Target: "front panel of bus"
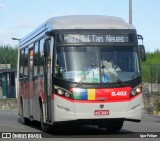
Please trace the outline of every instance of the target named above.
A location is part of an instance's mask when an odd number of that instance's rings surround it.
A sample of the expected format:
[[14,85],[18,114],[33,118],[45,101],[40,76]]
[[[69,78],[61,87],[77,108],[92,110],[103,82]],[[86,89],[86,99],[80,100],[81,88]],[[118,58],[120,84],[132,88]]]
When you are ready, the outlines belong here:
[[53,67],[53,83],[54,107],[53,114],[55,122],[62,121],[66,121],[98,119],[120,119],[138,121],[141,119],[141,102],[142,98],[141,93],[142,89],[141,84],[141,78],[140,63],[138,49],[137,35],[135,30],[79,30],[75,31],[71,30],[65,30],[61,31],[56,31],[55,34],[54,60]]

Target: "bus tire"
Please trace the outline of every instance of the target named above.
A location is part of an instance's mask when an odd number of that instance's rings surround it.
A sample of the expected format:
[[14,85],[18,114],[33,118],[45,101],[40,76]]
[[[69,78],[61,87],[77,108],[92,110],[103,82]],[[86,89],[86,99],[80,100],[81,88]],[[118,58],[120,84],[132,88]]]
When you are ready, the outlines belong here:
[[25,125],[29,125],[30,122],[28,118],[27,118],[22,115],[21,118],[21,122]]
[[123,125],[124,121],[122,120],[120,121],[113,120],[109,121],[109,122],[106,127],[107,131],[108,132],[112,133],[113,132],[119,132],[121,129]]
[[46,133],[50,133],[51,131],[51,125],[44,123],[43,109],[41,106],[40,111],[40,122],[42,131]]

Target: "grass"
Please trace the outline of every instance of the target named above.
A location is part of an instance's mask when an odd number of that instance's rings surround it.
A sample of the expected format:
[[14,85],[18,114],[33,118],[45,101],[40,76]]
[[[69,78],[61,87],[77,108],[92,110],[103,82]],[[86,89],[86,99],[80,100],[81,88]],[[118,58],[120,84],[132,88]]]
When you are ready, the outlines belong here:
[[0,49],[0,64],[11,64],[12,69],[13,68],[16,68],[17,61],[18,55],[18,49],[16,48],[12,48],[12,47],[8,45],[9,46],[2,46],[1,44]]

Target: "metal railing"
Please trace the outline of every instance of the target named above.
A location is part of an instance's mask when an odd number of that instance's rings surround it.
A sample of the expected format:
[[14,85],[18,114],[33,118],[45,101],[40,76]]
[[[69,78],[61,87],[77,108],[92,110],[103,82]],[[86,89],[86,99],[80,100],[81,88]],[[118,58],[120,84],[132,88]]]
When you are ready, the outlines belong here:
[[160,94],[160,64],[144,65],[143,63],[142,68],[142,80],[144,84],[143,89],[144,93]]

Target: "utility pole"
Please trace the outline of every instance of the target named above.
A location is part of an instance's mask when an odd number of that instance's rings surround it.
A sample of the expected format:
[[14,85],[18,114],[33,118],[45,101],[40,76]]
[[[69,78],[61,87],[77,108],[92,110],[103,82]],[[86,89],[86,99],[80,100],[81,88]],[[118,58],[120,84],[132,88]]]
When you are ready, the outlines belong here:
[[129,24],[132,24],[132,0],[129,0]]
[[[20,66],[18,65],[20,61],[19,59],[20,53],[19,48],[20,50],[20,40],[22,39],[16,38],[12,38],[12,40],[14,40],[18,41],[18,57],[17,68]],[[16,98],[18,98],[19,88],[19,83],[18,85],[19,81],[19,75],[17,75],[16,82]],[[17,69],[17,74],[19,74],[19,69]]]

